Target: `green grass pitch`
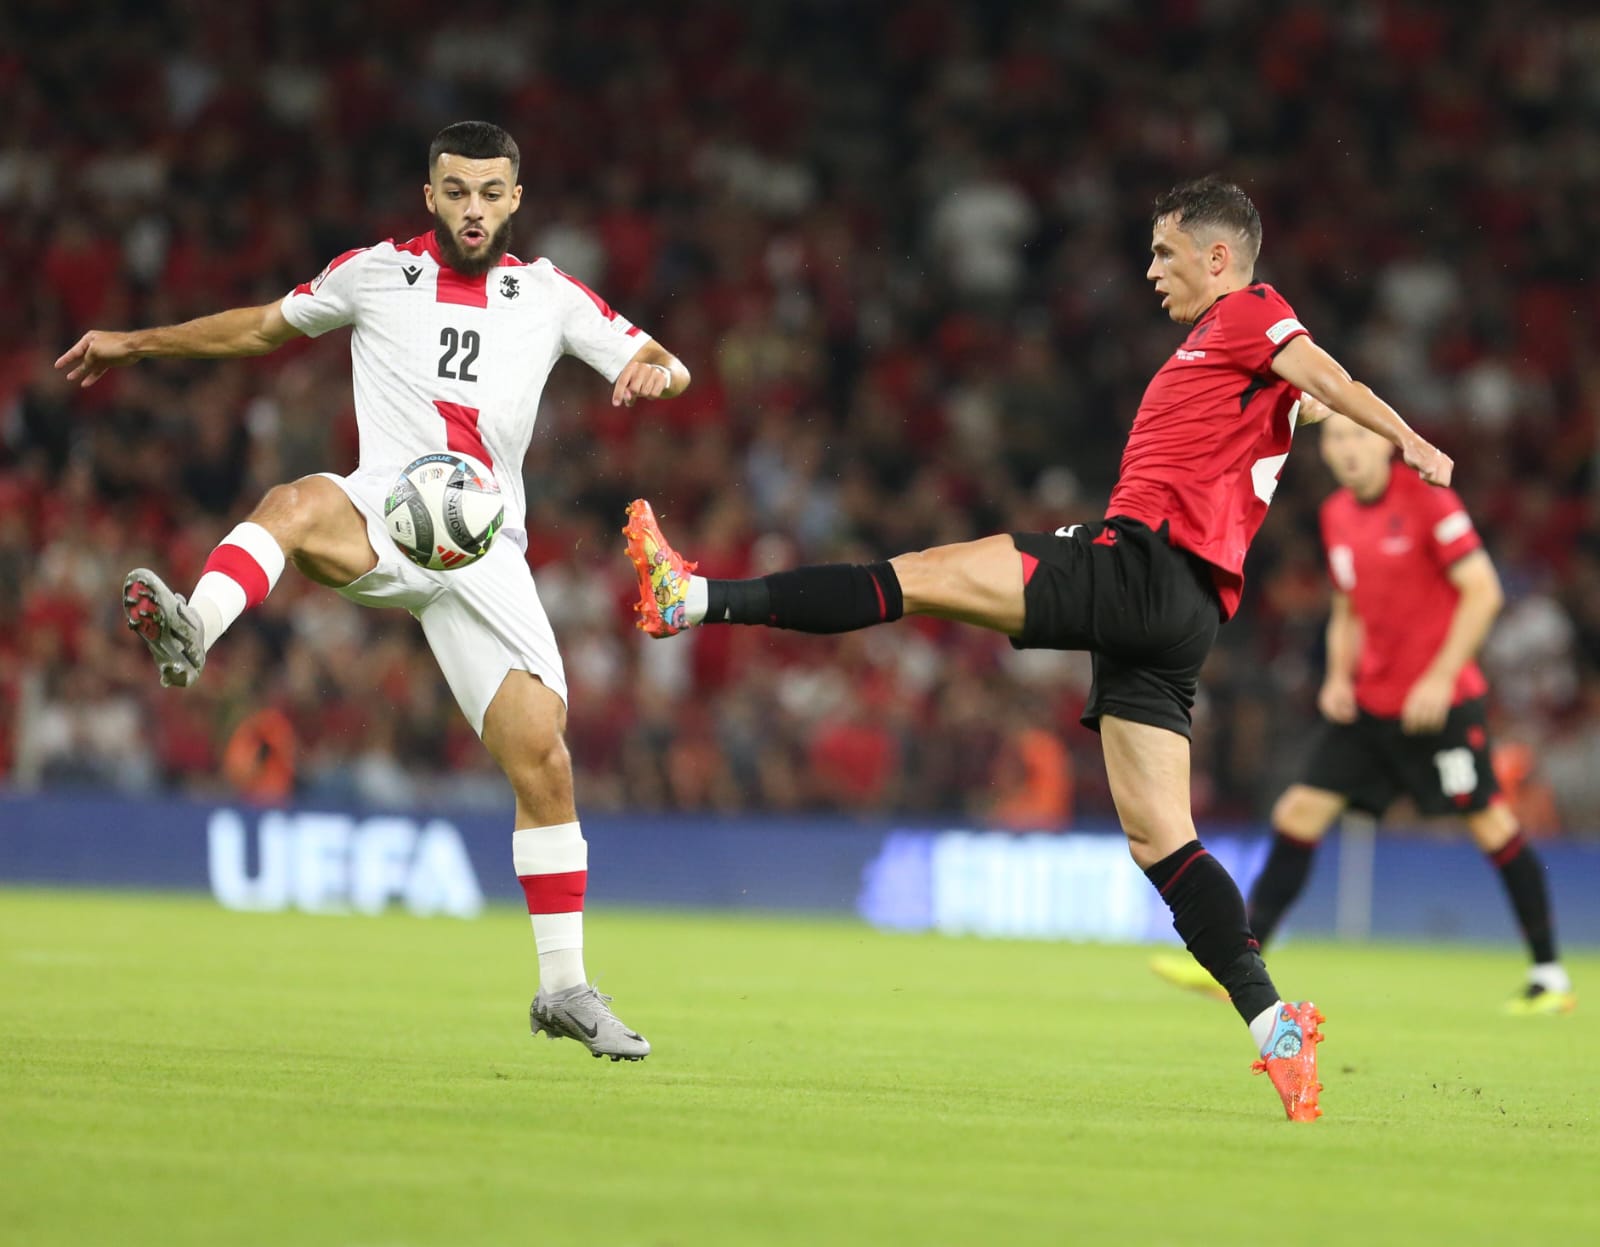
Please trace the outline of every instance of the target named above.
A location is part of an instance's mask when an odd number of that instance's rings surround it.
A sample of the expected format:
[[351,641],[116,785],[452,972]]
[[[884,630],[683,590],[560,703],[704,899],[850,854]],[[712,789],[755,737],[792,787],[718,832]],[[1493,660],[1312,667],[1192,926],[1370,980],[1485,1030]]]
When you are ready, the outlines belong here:
[[[884,935],[843,921],[592,912],[587,963],[656,1050],[642,1065],[594,1061],[571,1041],[530,1040],[525,1022],[535,957],[526,917],[504,909],[475,922],[230,914],[202,899],[0,891],[0,1241],[33,1247],[62,1244],[398,1247],[499,1245],[902,1244],[1486,1244],[1600,1241],[1600,1013],[1520,1020],[1496,1012],[1522,975],[1518,951],[1289,944],[1272,959],[1279,985],[1325,1007],[1324,1118],[1312,1126],[1287,1124],[1231,1009],[1166,987],[1146,970],[1149,950]],[[1600,1005],[1600,957],[1569,958],[1581,992]]]

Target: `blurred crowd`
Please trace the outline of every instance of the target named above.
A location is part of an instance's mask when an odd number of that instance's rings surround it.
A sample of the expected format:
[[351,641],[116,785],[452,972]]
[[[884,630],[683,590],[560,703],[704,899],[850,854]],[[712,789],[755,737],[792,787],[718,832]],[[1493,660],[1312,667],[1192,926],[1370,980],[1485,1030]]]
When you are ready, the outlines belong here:
[[[508,791],[452,702],[409,615],[360,610],[291,574],[231,631],[190,693],[160,690],[142,646],[122,629],[117,592],[128,567],[149,563],[187,590],[212,545],[277,481],[355,464],[346,334],[235,364],[149,361],[79,393],[50,364],[83,330],[166,322],[278,297],[347,248],[424,232],[425,148],[440,125],[471,116],[499,121],[521,142],[524,195],[513,252],[552,257],[683,358],[696,381],[679,401],[613,410],[605,382],[572,360],[554,372],[526,466],[532,560],[571,678],[570,740],[583,807],[935,814],[990,826],[1053,827],[1110,813],[1094,736],[1077,725],[1089,671],[1083,656],[1013,652],[997,637],[925,621],[831,639],[727,627],[651,644],[631,629],[632,578],[617,533],[629,498],[650,496],[673,540],[710,575],[750,575],[804,561],[865,559],[1011,529],[1053,528],[1100,514],[1143,386],[1180,339],[1144,282],[1152,198],[1180,178],[1218,169],[1250,190],[1266,222],[1259,276],[1279,286],[1316,338],[1458,459],[1458,482],[1507,584],[1508,606],[1488,648],[1503,782],[1536,831],[1600,834],[1600,515],[1595,508],[1600,304],[1590,245],[1600,229],[1600,20],[1550,0],[1516,6],[1345,0],[987,3],[826,0],[662,6],[389,0],[383,6],[157,0],[95,6],[15,0],[0,12],[0,783],[431,805],[507,803]],[[1194,789],[1201,819],[1260,818],[1313,729],[1327,596],[1314,514],[1331,485],[1306,435],[1252,556],[1243,613],[1223,630],[1197,713]]]

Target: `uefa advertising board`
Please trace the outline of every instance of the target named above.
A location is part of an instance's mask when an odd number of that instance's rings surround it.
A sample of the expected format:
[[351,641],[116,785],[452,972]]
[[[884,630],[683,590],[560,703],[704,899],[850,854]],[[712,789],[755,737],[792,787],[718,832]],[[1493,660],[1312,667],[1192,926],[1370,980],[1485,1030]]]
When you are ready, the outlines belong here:
[[[884,929],[1012,939],[1174,942],[1169,915],[1112,826],[1029,834],[825,818],[664,815],[644,810],[583,818],[590,849],[589,904],[853,915]],[[521,903],[510,854],[511,811],[389,811],[303,807],[261,810],[238,805],[109,795],[0,793],[0,884],[203,891],[230,910],[362,915],[398,910],[425,917],[471,919],[488,905]],[[1497,880],[1470,843],[1433,836],[1349,833],[1330,838],[1286,935],[1398,936],[1436,940],[1516,941]],[[1600,946],[1600,912],[1587,901],[1600,887],[1600,843],[1541,843],[1565,944]],[[1267,851],[1265,827],[1204,829],[1207,847],[1247,887]]]

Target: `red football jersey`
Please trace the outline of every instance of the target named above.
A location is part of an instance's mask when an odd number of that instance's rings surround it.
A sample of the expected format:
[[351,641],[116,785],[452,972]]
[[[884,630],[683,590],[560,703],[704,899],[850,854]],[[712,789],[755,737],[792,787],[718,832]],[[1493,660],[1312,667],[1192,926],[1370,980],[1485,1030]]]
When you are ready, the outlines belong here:
[[1241,596],[1245,553],[1266,514],[1293,436],[1299,391],[1270,370],[1271,360],[1284,345],[1307,332],[1285,300],[1269,285],[1257,283],[1219,298],[1194,324],[1186,340],[1156,374],[1144,393],[1105,515],[1135,518],[1152,528],[1169,523],[1169,541],[1211,563],[1225,619],[1234,614]]
[[[1460,594],[1447,575],[1451,564],[1481,547],[1480,539],[1458,496],[1450,489],[1426,485],[1414,471],[1396,463],[1383,496],[1371,503],[1361,503],[1348,488],[1335,491],[1321,507],[1321,525],[1329,572],[1336,586],[1349,596],[1352,609],[1362,625],[1362,641],[1354,684],[1357,703],[1370,714],[1398,719],[1409,690],[1431,662],[1445,638]],[[1457,679],[1454,703],[1485,694],[1488,686],[1476,662],[1468,662]]]

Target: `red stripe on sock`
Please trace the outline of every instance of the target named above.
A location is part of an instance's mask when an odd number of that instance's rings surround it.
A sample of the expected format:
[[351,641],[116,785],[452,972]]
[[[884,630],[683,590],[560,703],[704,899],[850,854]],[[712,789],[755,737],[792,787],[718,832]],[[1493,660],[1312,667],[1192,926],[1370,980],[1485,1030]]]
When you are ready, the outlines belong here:
[[1210,855],[1208,850],[1200,848],[1197,852],[1193,853],[1178,869],[1166,885],[1159,890],[1161,896],[1165,896],[1172,889],[1187,870],[1200,858]]
[[586,886],[586,870],[561,873],[524,876],[518,878],[524,892],[529,913],[534,915],[579,912],[583,911]]
[[1526,842],[1523,834],[1519,831],[1503,846],[1489,855],[1494,865],[1498,868],[1503,868],[1517,858],[1524,849]]
[[258,606],[268,594],[270,586],[266,573],[253,556],[240,546],[225,543],[215,548],[207,559],[202,573],[217,572],[235,581],[246,594],[246,608]]
[[1035,557],[1028,553],[1019,551],[1022,564],[1024,585],[1029,584],[1039,565],[1039,560]]

